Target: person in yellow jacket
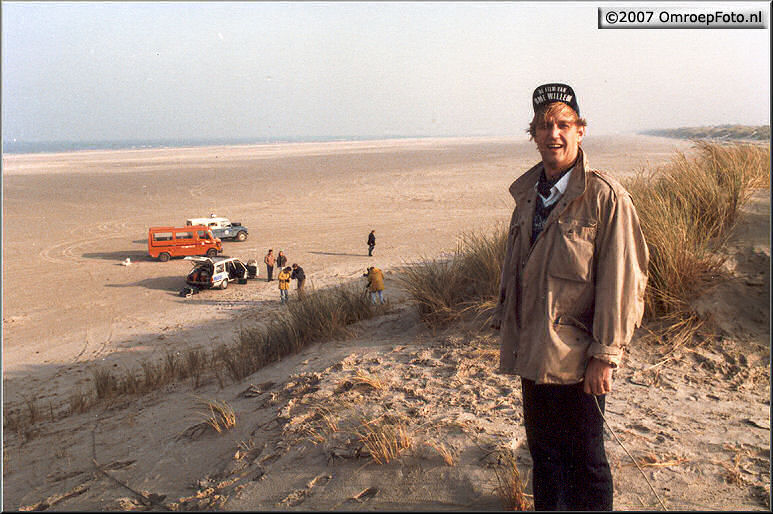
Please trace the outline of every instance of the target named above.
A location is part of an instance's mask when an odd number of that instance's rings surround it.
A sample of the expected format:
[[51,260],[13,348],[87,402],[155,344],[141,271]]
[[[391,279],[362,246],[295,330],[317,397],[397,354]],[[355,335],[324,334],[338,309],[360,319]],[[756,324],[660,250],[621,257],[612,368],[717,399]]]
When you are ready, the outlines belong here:
[[384,279],[382,271],[380,269],[373,267],[369,267],[364,275],[368,278],[368,283],[366,287],[369,291],[371,295],[371,299],[374,304],[376,303],[377,296],[381,304],[385,304],[383,295],[384,287]]
[[289,286],[291,278],[291,268],[288,266],[281,270],[277,277],[279,286],[280,296],[280,303],[283,304],[287,302],[289,298]]

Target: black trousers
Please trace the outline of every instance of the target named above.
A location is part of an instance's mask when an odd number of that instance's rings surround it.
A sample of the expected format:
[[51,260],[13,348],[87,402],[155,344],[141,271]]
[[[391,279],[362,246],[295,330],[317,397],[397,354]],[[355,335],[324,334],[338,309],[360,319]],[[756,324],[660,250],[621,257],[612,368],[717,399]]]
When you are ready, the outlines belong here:
[[[523,407],[527,441],[533,462],[533,489],[535,510],[613,510],[613,482],[604,447],[603,434],[603,421],[592,395],[584,393],[582,383],[571,385],[537,384],[533,381],[522,378]],[[604,411],[604,396],[598,396],[598,404]]]
[[273,278],[273,271],[274,267],[270,265],[267,264],[266,266],[267,270],[267,281],[271,281]]

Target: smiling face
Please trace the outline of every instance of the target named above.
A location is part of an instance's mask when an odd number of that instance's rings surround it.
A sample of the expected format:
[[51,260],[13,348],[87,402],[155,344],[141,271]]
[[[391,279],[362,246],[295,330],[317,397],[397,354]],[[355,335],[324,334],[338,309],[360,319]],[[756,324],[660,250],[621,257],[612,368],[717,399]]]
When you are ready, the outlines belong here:
[[579,146],[585,134],[585,127],[578,122],[578,118],[574,110],[562,103],[557,103],[553,109],[553,103],[543,115],[536,116],[533,125],[533,138],[541,155],[545,169],[546,177],[552,178],[571,167],[577,158]]

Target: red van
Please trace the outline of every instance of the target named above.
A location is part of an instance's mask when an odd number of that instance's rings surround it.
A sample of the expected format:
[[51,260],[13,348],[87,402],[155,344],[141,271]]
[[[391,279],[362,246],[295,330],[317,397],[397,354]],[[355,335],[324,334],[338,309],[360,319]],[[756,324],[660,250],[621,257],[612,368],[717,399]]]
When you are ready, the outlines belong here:
[[150,227],[148,234],[148,253],[153,258],[157,258],[164,263],[172,257],[196,255],[205,255],[209,257],[214,257],[222,251],[221,240],[213,236],[212,232],[208,227],[200,225],[181,227]]

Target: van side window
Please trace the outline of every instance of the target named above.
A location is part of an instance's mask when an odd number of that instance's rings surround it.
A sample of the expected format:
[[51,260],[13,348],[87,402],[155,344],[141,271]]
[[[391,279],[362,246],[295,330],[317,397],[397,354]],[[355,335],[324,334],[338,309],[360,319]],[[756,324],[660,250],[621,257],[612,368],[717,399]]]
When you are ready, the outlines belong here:
[[173,237],[171,232],[157,232],[153,234],[153,240],[156,241],[170,241],[174,238]]
[[198,238],[204,240],[211,239],[209,236],[210,233],[207,231],[199,230],[198,233]]
[[191,241],[194,237],[192,232],[177,232],[175,237],[179,240],[180,239],[191,239]]

